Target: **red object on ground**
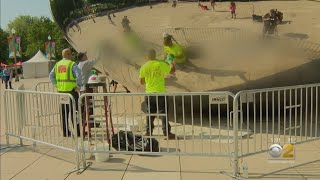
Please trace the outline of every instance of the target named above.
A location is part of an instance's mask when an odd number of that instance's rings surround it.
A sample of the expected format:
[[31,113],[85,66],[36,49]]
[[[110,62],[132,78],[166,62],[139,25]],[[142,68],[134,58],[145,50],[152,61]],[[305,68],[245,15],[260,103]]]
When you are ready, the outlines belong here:
[[203,10],[209,10],[208,7],[208,6],[203,5],[199,4],[199,7]]

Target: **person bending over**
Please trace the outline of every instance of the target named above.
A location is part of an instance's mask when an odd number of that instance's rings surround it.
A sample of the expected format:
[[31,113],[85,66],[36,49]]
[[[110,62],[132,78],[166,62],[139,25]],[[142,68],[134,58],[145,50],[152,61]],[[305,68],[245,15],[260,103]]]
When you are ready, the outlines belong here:
[[165,33],[163,34],[164,42],[163,40],[164,47],[164,51],[165,55],[164,58],[169,62],[173,61],[174,62],[178,64],[185,63],[187,59],[185,53],[184,49],[178,44],[177,43],[173,43],[173,37],[167,33]]

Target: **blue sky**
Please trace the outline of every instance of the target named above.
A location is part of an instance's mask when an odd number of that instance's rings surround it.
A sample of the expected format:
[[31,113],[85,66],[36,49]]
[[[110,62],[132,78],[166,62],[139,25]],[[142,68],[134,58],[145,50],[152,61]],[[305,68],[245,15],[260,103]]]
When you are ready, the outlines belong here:
[[7,24],[11,21],[17,16],[21,15],[42,16],[50,17],[51,19],[51,12],[49,6],[49,0],[0,0],[1,4],[1,28],[6,28]]

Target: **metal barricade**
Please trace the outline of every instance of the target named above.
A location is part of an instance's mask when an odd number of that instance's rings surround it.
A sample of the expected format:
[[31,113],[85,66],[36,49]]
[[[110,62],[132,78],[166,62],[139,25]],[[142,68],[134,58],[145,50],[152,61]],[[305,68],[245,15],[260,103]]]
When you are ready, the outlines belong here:
[[[161,155],[185,155],[208,156],[218,156],[231,157],[233,137],[233,131],[230,125],[230,113],[232,109],[233,96],[230,92],[198,93],[191,93],[177,93],[155,94],[138,93],[112,94],[103,93],[83,94],[79,100],[79,110],[81,122],[86,125],[85,129],[82,133],[84,137],[83,155],[87,153],[144,154]],[[92,108],[93,112],[88,116],[89,108],[84,108],[85,101],[94,101]],[[175,133],[175,137],[166,132]],[[154,121],[154,129],[151,123],[146,123]],[[153,130],[146,134],[148,128]],[[172,126],[164,125],[168,123]],[[150,103],[150,106],[145,105]]]
[[[320,84],[314,84],[310,85],[305,85],[288,87],[253,90],[242,91],[236,94],[234,101],[234,134],[240,134],[235,141],[235,151],[234,162],[237,163],[239,158],[240,158],[262,152],[268,151],[271,145],[277,143],[288,143],[293,144],[300,143],[320,138],[320,122],[318,121],[319,113],[319,88]],[[239,173],[238,165],[236,164],[234,171]]]
[[41,82],[37,84],[36,85],[34,88],[35,91],[40,92],[57,92],[56,88],[53,86],[51,82]]
[[[34,85],[34,90],[38,92],[51,92],[55,93],[57,92],[56,87],[53,86],[51,82],[39,82],[41,83],[37,83],[35,87]],[[106,78],[103,78],[103,82],[104,80],[107,84],[107,88],[108,92],[111,92],[111,87],[110,82],[111,82],[109,78],[108,77],[104,77]],[[101,88],[99,88],[98,92],[103,92]]]
[[[239,159],[248,156],[267,151],[272,143],[301,143],[320,138],[319,105],[319,84],[242,91],[234,95],[228,92],[176,93],[151,94],[147,93],[94,93],[81,95],[77,104],[75,99],[69,94],[12,90],[5,90],[5,100],[6,106],[5,115],[7,144],[10,136],[20,138],[21,145],[23,139],[38,143],[44,144],[76,153],[77,170],[80,170],[80,165],[86,168],[86,154],[99,153],[159,155],[223,156],[229,159],[233,166],[233,177],[239,176]],[[62,112],[72,106],[72,111],[68,123],[62,120],[62,115],[66,119],[66,114]],[[63,121],[69,127],[70,133],[63,133]],[[48,113],[56,109],[59,113]]]
[[[38,143],[51,146],[60,149],[75,152],[76,156],[77,169],[79,169],[78,141],[77,136],[79,133],[77,126],[76,102],[74,98],[69,94],[50,93],[29,91],[9,90],[5,90],[5,102],[6,106],[5,111],[6,135],[7,145],[9,145],[9,137],[15,137],[20,139],[20,144],[22,145],[22,140],[32,141],[34,146]],[[50,113],[54,108],[61,113],[56,114]],[[39,114],[46,114],[46,116],[39,116]]]

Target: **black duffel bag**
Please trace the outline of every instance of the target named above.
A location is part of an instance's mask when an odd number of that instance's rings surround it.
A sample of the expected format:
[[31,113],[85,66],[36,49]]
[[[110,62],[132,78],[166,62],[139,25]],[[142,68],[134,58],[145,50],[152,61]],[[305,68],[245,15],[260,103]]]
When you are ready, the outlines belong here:
[[[121,130],[119,133],[113,135],[112,138],[112,147],[119,151],[127,151],[125,150],[132,151],[138,151],[155,152],[159,152],[159,142],[154,138],[149,138],[143,137],[140,135],[132,135],[134,134],[130,131],[127,131],[127,134],[126,132]],[[119,142],[120,140],[120,144]]]

